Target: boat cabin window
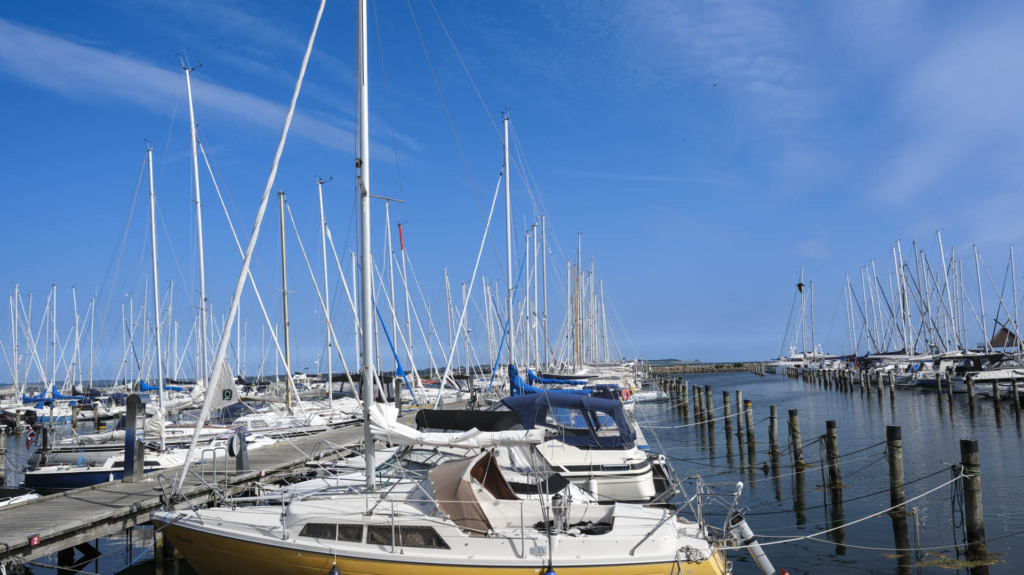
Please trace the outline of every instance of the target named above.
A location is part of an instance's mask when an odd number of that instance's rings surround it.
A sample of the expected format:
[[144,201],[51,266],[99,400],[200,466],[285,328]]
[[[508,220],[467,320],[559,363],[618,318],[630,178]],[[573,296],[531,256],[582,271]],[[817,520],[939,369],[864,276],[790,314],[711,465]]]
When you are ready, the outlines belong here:
[[542,426],[550,428],[569,436],[575,436],[588,437],[592,436],[603,437],[616,437],[620,434],[613,418],[607,413],[570,408],[549,407],[544,411],[543,420],[537,423]]
[[433,528],[424,526],[372,525],[368,526],[367,543],[390,546],[427,548],[434,549],[451,549]]
[[300,532],[300,536],[322,539],[358,543],[362,541],[362,530],[363,526],[359,524],[341,524],[307,523]]

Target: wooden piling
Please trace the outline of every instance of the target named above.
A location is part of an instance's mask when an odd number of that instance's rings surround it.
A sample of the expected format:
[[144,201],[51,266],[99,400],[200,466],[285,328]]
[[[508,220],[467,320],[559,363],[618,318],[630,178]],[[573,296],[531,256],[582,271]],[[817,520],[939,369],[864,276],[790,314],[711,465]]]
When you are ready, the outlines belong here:
[[804,467],[804,462],[802,448],[802,440],[799,426],[798,409],[789,409],[789,429],[791,449],[793,456],[795,466],[800,467]]
[[1001,395],[1000,388],[998,382],[994,381],[992,383],[992,390],[993,400],[997,409],[1001,406]]
[[725,429],[726,435],[730,434],[732,430],[730,395],[729,390],[723,390],[722,394],[723,396],[723,408],[724,412],[723,416],[725,424]]
[[735,398],[737,407],[736,420],[737,436],[742,438],[743,434],[743,408],[742,391],[738,389],[735,393]]
[[966,383],[968,391],[968,401],[970,406],[973,407],[975,404],[975,397],[973,377],[970,373],[966,377]]
[[890,513],[893,525],[895,547],[898,553],[897,562],[899,575],[911,575],[912,569],[907,513],[905,507],[905,491],[902,450],[901,428],[897,426],[886,426],[887,456],[889,466],[890,486],[890,507],[894,508]]
[[[905,491],[902,449],[901,426],[886,426],[887,457],[889,466],[890,492],[890,506],[895,507],[905,505]],[[902,507],[893,512],[904,513]]]
[[715,417],[713,403],[713,392],[711,386],[709,385],[705,387],[705,404],[707,416],[707,424],[709,428],[714,428],[714,421]]
[[774,405],[770,405],[769,430],[769,452],[773,459],[779,455],[778,443],[777,412],[777,406],[773,404]]
[[841,489],[841,480],[839,460],[838,437],[836,421],[830,420],[826,422],[826,435],[825,442],[829,481],[829,487],[834,490]]
[[747,442],[749,446],[753,446],[755,444],[754,421],[753,417],[752,400],[744,400],[744,407],[747,431]]
[[1018,384],[1016,380],[1011,380],[1011,399],[1014,410],[1018,415],[1021,411],[1021,406],[1020,399],[1018,391]]
[[[985,539],[985,532],[982,502],[980,463],[977,440],[960,439],[961,464],[964,475],[963,480],[963,487],[967,536],[967,558],[971,560],[981,560],[987,557],[987,545]],[[977,572],[972,568],[972,575]]]

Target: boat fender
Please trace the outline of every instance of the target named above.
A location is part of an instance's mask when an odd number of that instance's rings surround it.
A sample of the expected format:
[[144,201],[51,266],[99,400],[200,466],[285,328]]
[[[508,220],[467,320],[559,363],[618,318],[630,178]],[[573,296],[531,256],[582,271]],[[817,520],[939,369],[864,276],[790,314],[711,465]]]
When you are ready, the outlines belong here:
[[334,564],[328,574],[329,575],[341,575],[341,573],[336,564]]
[[556,572],[553,567],[549,566],[550,567],[547,567],[543,574],[544,575],[557,575]]

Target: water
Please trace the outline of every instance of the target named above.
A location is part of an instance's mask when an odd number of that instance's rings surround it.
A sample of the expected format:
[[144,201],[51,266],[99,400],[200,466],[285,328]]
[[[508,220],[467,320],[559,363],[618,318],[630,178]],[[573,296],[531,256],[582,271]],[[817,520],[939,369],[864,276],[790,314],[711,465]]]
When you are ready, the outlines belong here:
[[[944,558],[957,559],[955,544],[964,542],[952,486],[944,486],[906,506],[916,510],[920,538],[915,537],[915,517],[908,517],[910,545],[921,548],[920,555],[912,554],[915,569],[898,569],[892,521],[888,515],[870,517],[890,507],[888,464],[885,455],[886,425],[901,426],[907,500],[952,480],[951,464],[960,462],[960,438],[977,439],[979,444],[988,551],[1002,562],[989,567],[991,575],[1017,573],[1024,562],[1024,508],[1018,488],[1024,475],[1022,423],[1007,400],[997,412],[990,399],[978,398],[973,416],[965,396],[955,396],[953,406],[933,392],[897,389],[891,402],[887,388],[881,396],[830,390],[781,376],[735,373],[685,376],[691,387],[689,418],[675,405],[667,403],[641,405],[636,418],[657,433],[661,446],[652,438],[652,448],[666,452],[680,476],[700,474],[709,482],[745,483],[741,505],[748,507],[747,519],[776,568],[785,568],[791,573],[953,573],[957,571],[935,565]],[[754,466],[732,436],[727,442],[724,421],[716,421],[712,432],[693,424],[692,386],[712,386],[716,418],[723,416],[722,390],[730,391],[735,436],[736,390],[753,403],[757,447]],[[786,450],[788,409],[798,409],[806,463],[802,499],[789,453],[784,452],[777,473],[762,465],[768,461],[768,416],[771,403],[778,406],[780,449]],[[815,440],[825,434],[828,419],[837,423],[842,481],[842,519],[835,517],[836,506],[828,506],[821,461],[825,451]],[[736,574],[760,573],[746,552],[732,553]],[[846,524],[841,531],[818,534],[832,527]]]
[[[956,559],[955,543],[962,543],[952,486],[945,486],[907,505],[915,510],[920,537],[915,536],[915,517],[908,517],[910,545],[922,551],[911,555],[916,567],[900,570],[896,557],[892,521],[888,515],[872,516],[889,508],[888,471],[884,447],[886,425],[901,425],[907,500],[950,482],[951,465],[960,461],[959,440],[965,437],[979,441],[988,551],[1002,561],[988,567],[992,575],[1017,573],[1024,557],[1024,508],[1017,487],[1024,479],[1024,430],[1008,401],[997,412],[990,400],[979,398],[973,416],[964,396],[956,396],[952,407],[935,393],[897,389],[891,402],[887,388],[881,396],[839,392],[780,376],[737,373],[685,376],[691,385],[712,386],[717,418],[722,415],[722,390],[731,392],[734,435],[727,440],[724,421],[716,421],[712,432],[693,424],[692,394],[688,418],[672,403],[645,404],[638,407],[637,418],[645,428],[653,450],[665,453],[681,476],[700,475],[707,481],[729,485],[744,482],[741,505],[748,508],[747,519],[776,568],[784,568],[794,575],[811,573],[892,574],[969,573],[935,565],[942,558]],[[78,568],[87,573],[146,575],[158,572],[152,562],[152,529],[135,529],[130,541],[124,536],[99,541],[102,558]],[[788,452],[783,452],[777,472],[762,467],[768,459],[768,416],[770,404],[778,405],[780,448],[785,449],[787,410],[798,409],[807,468],[803,476],[794,473]],[[825,456],[815,439],[824,434],[826,420],[837,421],[843,488],[843,518],[835,517],[836,506],[829,506],[819,461]],[[756,441],[754,463],[750,465],[746,446],[739,446],[735,436],[736,390],[753,402]],[[760,573],[745,551],[730,553],[736,575]],[[40,558],[32,568],[33,573],[56,573],[41,564],[55,565],[56,556]],[[167,564],[164,573],[192,574],[186,562]],[[841,531],[818,534],[837,525],[846,525]],[[709,518],[718,523],[722,517],[709,510]],[[802,476],[803,490],[797,489]]]

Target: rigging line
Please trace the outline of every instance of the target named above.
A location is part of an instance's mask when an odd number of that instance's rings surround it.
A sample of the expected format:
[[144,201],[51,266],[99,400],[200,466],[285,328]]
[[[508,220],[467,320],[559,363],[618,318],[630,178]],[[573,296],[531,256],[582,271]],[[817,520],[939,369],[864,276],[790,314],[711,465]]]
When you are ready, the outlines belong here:
[[[469,285],[467,289],[467,294],[472,292],[478,273],[479,264],[486,242],[498,196],[501,185],[502,178],[500,174],[493,196],[492,202],[479,249]],[[451,372],[451,366],[455,353],[457,347],[457,343],[453,343],[447,358],[445,371],[439,385],[438,396],[433,406],[436,408],[441,401],[444,387],[444,383],[448,378]],[[463,304],[459,319],[458,326],[455,332],[461,333],[465,322],[468,305],[468,296]],[[510,355],[510,362],[513,358]]]
[[[905,507],[907,504],[922,498],[961,479],[965,476],[962,474],[955,478],[942,484],[919,495],[909,499],[902,503],[887,508],[880,511],[840,525],[805,536],[790,537],[776,541],[760,542],[761,547],[795,542],[820,536],[870,519],[879,517],[901,507]],[[743,545],[736,546],[728,545],[722,549],[731,550],[737,550],[746,548],[749,546]]]
[[[121,261],[128,238],[128,233],[145,172],[145,160],[140,167],[139,177],[134,195],[127,215],[122,224],[123,233],[121,245],[116,260],[116,264],[111,281],[111,287],[112,289],[120,267]],[[100,324],[100,331],[97,339],[102,341],[102,337],[107,320],[109,316],[110,305],[114,295],[114,290],[111,289],[106,302],[103,315]],[[108,264],[108,268],[100,285],[106,285],[108,277],[110,276],[110,264]]]
[[449,41],[455,54],[478,98],[484,110],[485,114],[491,122],[497,136],[501,140],[501,131],[489,111],[490,109],[485,102],[454,41],[438,11],[432,0],[428,0],[430,5],[434,12],[442,29]]
[[382,43],[382,38],[376,6],[376,1],[372,2],[374,14],[374,21],[378,37],[378,46],[381,63],[381,67],[385,90],[385,96],[394,153],[397,179],[400,195],[403,200],[402,207],[402,217],[405,218],[404,188],[400,169],[400,165],[393,119],[393,115],[390,98],[390,89],[387,77],[384,55],[384,51]]
[[[349,368],[342,352],[340,343],[334,331],[332,322],[328,316],[328,312],[327,305],[321,291],[305,250],[294,219],[290,204],[285,203],[291,224],[297,241],[311,277],[317,299],[326,318],[326,329],[334,343],[335,351],[340,360],[345,371],[348,383],[353,384],[350,374]],[[332,393],[332,388],[333,380],[328,384],[328,394]]]

